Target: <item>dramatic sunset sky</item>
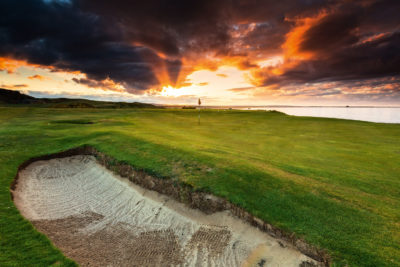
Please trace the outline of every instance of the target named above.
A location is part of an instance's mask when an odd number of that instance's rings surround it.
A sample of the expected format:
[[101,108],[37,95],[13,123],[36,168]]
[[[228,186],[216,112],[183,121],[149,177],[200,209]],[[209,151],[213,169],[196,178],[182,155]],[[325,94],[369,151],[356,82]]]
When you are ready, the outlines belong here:
[[400,105],[400,1],[358,0],[325,1],[321,0],[146,0],[140,1],[116,0],[0,0],[0,87],[24,92],[37,97],[77,97],[102,100],[138,101],[171,104],[196,104],[198,96],[208,105]]

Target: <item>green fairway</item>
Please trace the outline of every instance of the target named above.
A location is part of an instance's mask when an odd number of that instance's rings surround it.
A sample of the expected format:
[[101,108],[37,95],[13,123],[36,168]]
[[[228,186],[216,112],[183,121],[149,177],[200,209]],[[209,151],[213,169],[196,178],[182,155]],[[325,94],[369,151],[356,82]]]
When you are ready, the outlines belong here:
[[31,157],[57,152],[85,144],[92,145],[100,151],[159,177],[180,180],[192,185],[196,189],[208,191],[227,199],[266,221],[303,238],[315,246],[326,249],[338,266],[400,266],[400,124],[384,124],[332,119],[288,116],[278,112],[202,110],[201,124],[197,124],[197,110],[127,109],[61,109],[18,107],[0,107],[0,266],[57,265],[74,265],[73,261],[66,259],[50,242],[46,237],[35,231],[30,223],[22,218],[11,199],[9,188],[19,165]]

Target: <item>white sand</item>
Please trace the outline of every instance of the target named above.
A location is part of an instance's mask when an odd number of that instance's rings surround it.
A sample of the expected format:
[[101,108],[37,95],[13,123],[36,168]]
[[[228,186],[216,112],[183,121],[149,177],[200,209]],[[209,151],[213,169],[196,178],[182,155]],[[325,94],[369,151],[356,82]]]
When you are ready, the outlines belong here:
[[[227,211],[207,215],[197,210],[192,209],[166,196],[142,188],[114,174],[96,162],[93,156],[75,156],[66,158],[35,162],[20,172],[14,201],[24,217],[32,221],[50,222],[68,218],[81,218],[90,213],[101,215],[101,218],[91,221],[87,224],[72,231],[77,235],[85,236],[79,244],[60,246],[66,255],[73,258],[75,254],[69,252],[77,246],[83,250],[90,250],[91,237],[95,243],[95,235],[107,231],[115,238],[123,225],[123,232],[118,235],[136,237],[157,231],[164,233],[171,233],[176,244],[174,250],[179,252],[176,261],[163,260],[161,254],[153,253],[152,257],[161,257],[157,264],[164,265],[197,266],[298,266],[304,261],[315,262],[289,245],[280,245],[277,240],[265,233],[234,217]],[[107,265],[135,265],[135,259],[143,256],[146,253],[140,250],[136,249],[116,250],[112,257],[108,255],[103,257]],[[142,239],[128,238],[120,238],[117,245],[127,248],[136,244]],[[155,246],[168,246],[158,238]],[[118,257],[126,259],[125,261],[117,261]],[[78,263],[82,263],[79,257],[75,257]],[[151,259],[147,259],[143,262],[151,263]],[[60,239],[56,242],[49,236],[56,244],[60,244]],[[92,261],[92,265],[96,265],[96,259]],[[136,240],[132,245],[129,240]],[[123,255],[118,255],[120,250]]]

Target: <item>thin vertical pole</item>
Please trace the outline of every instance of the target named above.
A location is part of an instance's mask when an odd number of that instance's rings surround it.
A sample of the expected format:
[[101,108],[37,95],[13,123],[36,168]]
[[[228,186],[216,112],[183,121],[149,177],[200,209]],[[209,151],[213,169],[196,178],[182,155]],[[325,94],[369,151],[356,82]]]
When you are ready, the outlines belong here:
[[201,101],[199,97],[198,102],[198,111],[199,109],[198,116],[198,123],[200,126],[200,114],[201,110],[200,112],[201,108]]

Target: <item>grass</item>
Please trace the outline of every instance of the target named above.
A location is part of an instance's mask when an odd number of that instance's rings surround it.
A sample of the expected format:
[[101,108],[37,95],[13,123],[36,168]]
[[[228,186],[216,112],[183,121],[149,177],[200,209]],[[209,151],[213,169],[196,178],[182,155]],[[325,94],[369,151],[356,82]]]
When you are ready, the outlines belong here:
[[74,265],[41,234],[34,230],[31,224],[22,218],[10,198],[9,187],[16,173],[19,164],[31,157],[57,152],[85,144],[89,144],[117,159],[122,160],[161,178],[179,179],[193,185],[196,189],[208,191],[225,198],[267,221],[298,236],[319,247],[324,248],[331,254],[336,266],[400,266],[400,125],[318,118],[288,116],[277,112],[253,111],[229,111],[203,110],[199,126],[196,110],[101,109],[56,109],[23,107],[17,108],[0,108],[0,265]]

